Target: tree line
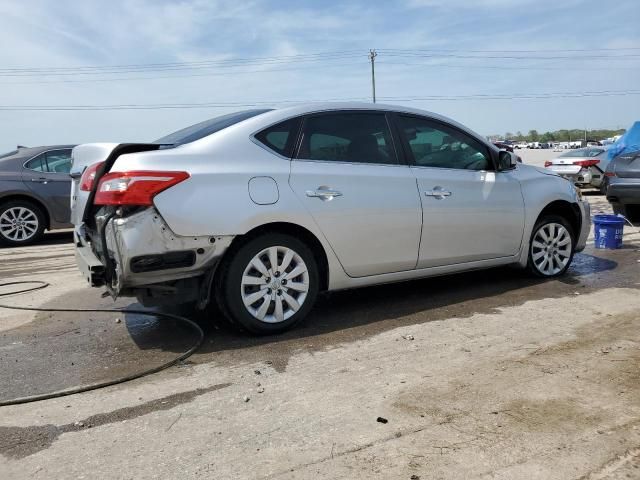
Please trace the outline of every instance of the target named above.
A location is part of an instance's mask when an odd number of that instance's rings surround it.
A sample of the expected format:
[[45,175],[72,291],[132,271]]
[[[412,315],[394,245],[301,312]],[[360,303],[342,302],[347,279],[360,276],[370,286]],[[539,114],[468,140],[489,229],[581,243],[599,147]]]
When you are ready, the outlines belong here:
[[[536,130],[530,130],[527,135],[519,131],[515,133],[507,132],[503,135],[492,135],[491,138],[498,138],[506,140],[533,142],[552,142],[557,141],[561,142],[585,140],[585,130],[575,129],[568,130],[562,128],[561,130],[551,131],[540,133]],[[609,130],[611,129],[598,129],[596,130],[586,130],[586,137],[588,141],[598,141],[625,133],[625,129]]]

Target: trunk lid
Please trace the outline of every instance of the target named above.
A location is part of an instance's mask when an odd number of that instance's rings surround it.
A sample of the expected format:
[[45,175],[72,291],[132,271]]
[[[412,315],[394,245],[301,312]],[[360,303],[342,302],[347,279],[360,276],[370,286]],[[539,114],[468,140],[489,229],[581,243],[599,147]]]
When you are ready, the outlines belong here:
[[118,144],[114,143],[94,143],[90,144],[83,144],[75,147],[72,151],[72,166],[70,172],[72,178],[71,193],[71,222],[76,226],[83,224],[83,218],[89,197],[91,192],[80,190],[80,182],[82,174],[89,166],[106,160]]
[[[78,145],[72,152],[72,166],[70,174],[73,180],[71,192],[71,220],[76,227],[81,226],[91,213],[88,209],[92,206],[97,186],[102,175],[108,173],[119,156],[133,153],[156,150],[164,146],[160,144],[152,144],[132,143],[128,144],[100,143]],[[97,170],[91,191],[84,191],[80,189],[82,173],[90,166],[100,162],[105,163]]]

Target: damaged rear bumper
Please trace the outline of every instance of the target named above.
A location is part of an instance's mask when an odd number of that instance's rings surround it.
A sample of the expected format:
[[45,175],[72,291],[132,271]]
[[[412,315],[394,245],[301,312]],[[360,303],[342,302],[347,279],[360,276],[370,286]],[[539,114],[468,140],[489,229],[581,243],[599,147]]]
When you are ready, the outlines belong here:
[[[104,225],[105,218],[95,217],[98,230],[104,229],[104,238],[106,245],[102,246],[101,235],[97,232],[88,233],[83,226],[76,228],[76,261],[81,272],[92,286],[106,285],[112,296],[140,295],[141,290],[153,289],[178,294],[179,287],[169,285],[183,279],[205,276],[213,271],[219,260],[233,240],[234,236],[206,236],[186,237],[177,235],[169,228],[155,208],[148,208],[126,216],[115,215]],[[190,282],[190,287],[196,286]]]

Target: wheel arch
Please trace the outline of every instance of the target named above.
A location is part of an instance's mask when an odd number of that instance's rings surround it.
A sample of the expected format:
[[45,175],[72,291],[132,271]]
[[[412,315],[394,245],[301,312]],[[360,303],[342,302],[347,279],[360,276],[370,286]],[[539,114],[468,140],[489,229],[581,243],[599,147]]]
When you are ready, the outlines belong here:
[[45,217],[45,229],[49,230],[51,223],[51,218],[49,210],[43,202],[37,198],[27,194],[21,193],[11,193],[4,196],[0,197],[0,205],[4,204],[11,201],[25,201],[31,203],[40,208],[42,212]]
[[536,218],[534,225],[543,217],[547,215],[556,215],[560,216],[568,221],[573,231],[574,236],[577,238],[580,233],[582,225],[582,218],[579,207],[575,204],[564,200],[555,200],[544,207]]
[[312,251],[316,260],[320,275],[320,291],[327,290],[329,285],[329,263],[327,253],[322,244],[315,234],[306,228],[297,224],[286,222],[270,222],[255,227],[243,234],[236,236],[227,250],[224,255],[224,259],[231,258],[238,249],[247,242],[263,234],[270,233],[281,233],[290,235],[303,241]]

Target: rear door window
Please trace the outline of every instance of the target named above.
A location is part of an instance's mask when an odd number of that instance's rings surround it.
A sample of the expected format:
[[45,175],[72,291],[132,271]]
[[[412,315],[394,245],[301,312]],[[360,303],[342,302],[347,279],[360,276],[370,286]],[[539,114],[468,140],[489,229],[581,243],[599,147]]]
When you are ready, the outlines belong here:
[[301,143],[297,158],[311,160],[394,165],[399,163],[386,117],[383,112],[336,112],[336,113],[312,115],[306,118],[304,123]]

